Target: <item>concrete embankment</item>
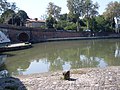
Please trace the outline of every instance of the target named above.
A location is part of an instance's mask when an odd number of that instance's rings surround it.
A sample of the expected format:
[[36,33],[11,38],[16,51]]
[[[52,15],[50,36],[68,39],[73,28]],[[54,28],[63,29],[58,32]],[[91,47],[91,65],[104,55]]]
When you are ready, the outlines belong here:
[[20,81],[24,84],[27,89],[28,90],[120,90],[120,66],[116,67],[112,67],[102,68],[84,68],[75,70],[71,70],[70,77],[72,79],[68,80],[63,80],[63,78],[62,71],[57,72],[53,72],[40,74],[33,74],[29,75],[17,76],[16,77],[20,79]]
[[60,41],[73,40],[89,40],[102,39],[119,39],[120,37],[118,36],[98,36],[96,37],[76,37],[62,38],[53,38],[42,40],[45,41]]

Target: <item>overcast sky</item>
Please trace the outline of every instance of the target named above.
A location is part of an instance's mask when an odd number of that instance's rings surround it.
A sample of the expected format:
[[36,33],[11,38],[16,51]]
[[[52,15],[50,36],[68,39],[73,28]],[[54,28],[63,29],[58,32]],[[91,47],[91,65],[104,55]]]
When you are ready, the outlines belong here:
[[[64,13],[68,13],[68,10],[66,4],[67,6],[67,0],[6,0],[9,2],[15,2],[17,6],[17,8],[18,6],[20,10],[24,10],[28,15],[30,18],[39,18],[42,16],[40,15],[46,14],[46,9],[48,5],[49,2],[52,2],[56,5],[62,8],[61,14],[62,13],[63,14]],[[99,13],[102,14],[103,13],[105,9],[107,4],[111,1],[120,1],[120,0],[93,0],[93,2],[98,2],[99,6],[100,6],[99,9]]]

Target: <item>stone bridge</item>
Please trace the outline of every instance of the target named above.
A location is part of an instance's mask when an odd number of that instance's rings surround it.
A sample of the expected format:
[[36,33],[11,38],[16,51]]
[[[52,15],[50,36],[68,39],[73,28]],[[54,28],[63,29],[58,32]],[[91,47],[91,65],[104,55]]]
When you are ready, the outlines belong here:
[[1,31],[10,39],[12,43],[17,42],[23,42],[30,41],[30,30],[25,30],[27,29],[19,27],[8,25],[0,24],[0,31]]
[[61,38],[74,37],[78,37],[82,35],[79,33],[73,32],[61,31],[57,31],[53,29],[48,29],[50,30],[45,29],[35,28],[31,28],[25,27],[15,26],[3,24],[0,24],[0,31],[1,31],[10,39],[12,43],[23,42],[30,42],[34,43],[37,42],[46,41],[47,39],[54,38]]

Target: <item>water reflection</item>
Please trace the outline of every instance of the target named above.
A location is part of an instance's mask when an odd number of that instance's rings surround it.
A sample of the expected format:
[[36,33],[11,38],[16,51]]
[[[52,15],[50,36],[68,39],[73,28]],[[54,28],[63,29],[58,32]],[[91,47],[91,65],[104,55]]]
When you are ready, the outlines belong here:
[[117,57],[115,58],[120,57],[120,52],[119,43],[116,43],[115,57]]
[[15,75],[20,74],[26,74],[44,72],[62,70],[66,70],[79,68],[92,67],[98,67],[115,66],[119,66],[120,64],[120,40],[85,40],[87,41],[81,40],[82,41],[77,40],[79,41],[70,41],[52,42],[42,43],[36,44],[30,49],[17,51],[4,53],[4,54],[8,55],[5,64],[11,74]]
[[24,73],[23,71],[23,74],[27,74],[31,73],[35,72],[34,73],[46,72],[50,71],[49,70],[50,63],[45,60],[47,59],[40,59],[39,61],[37,60],[33,61],[29,66],[29,69],[28,67]]
[[[86,64],[86,67],[94,67],[94,66],[97,67],[106,67],[107,65],[107,64],[104,59],[105,58],[95,57],[90,56],[92,57],[88,57],[84,55],[80,55],[80,59],[82,62],[84,67]],[[96,65],[97,66],[95,66],[95,65]]]
[[5,61],[7,57],[7,55],[1,55],[0,53],[0,70],[2,69],[1,66],[2,68],[5,63]]

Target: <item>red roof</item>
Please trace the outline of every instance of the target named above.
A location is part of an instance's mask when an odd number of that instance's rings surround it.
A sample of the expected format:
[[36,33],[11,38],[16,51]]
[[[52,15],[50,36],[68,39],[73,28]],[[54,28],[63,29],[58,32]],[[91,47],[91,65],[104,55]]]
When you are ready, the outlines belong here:
[[39,20],[31,19],[27,19],[27,22],[45,22],[45,20]]

